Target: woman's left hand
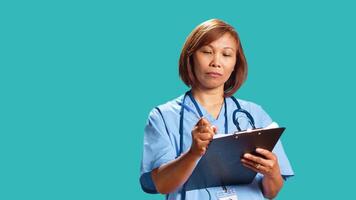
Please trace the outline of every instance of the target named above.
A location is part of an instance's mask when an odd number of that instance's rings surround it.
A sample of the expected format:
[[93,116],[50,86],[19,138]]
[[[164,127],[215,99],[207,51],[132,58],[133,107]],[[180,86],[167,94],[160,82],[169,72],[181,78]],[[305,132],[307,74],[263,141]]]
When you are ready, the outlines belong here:
[[263,175],[271,178],[276,177],[280,177],[280,171],[277,156],[272,152],[265,149],[259,148],[257,148],[256,151],[259,154],[263,156],[259,156],[253,155],[249,153],[245,153],[241,161],[244,166],[251,169],[256,172],[263,174]]

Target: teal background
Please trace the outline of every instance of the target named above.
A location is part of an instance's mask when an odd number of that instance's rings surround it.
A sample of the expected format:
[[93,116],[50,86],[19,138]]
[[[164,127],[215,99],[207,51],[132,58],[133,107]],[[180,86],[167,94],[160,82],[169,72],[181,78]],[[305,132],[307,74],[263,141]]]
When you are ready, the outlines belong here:
[[261,104],[276,122],[288,128],[282,139],[296,175],[287,182],[277,199],[343,199],[354,195],[355,169],[354,149],[355,99],[355,6],[351,1],[278,1],[128,1],[1,1],[0,6],[0,199],[164,199],[163,196],[145,194],[141,189],[138,181],[142,148],[143,130],[149,112],[153,107],[176,97],[187,89],[178,77],[177,66],[179,54],[186,37],[195,26],[209,18],[220,18],[234,26],[239,31],[249,66],[249,79],[235,96]]

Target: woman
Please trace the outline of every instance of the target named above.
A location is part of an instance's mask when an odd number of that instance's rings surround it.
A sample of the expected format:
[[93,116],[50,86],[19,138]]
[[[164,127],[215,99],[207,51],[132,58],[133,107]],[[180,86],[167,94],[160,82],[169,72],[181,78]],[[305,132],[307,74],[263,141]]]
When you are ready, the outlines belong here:
[[[212,19],[197,26],[188,37],[182,50],[179,62],[179,70],[180,76],[184,83],[191,88],[186,94],[155,108],[151,112],[145,129],[143,155],[140,182],[143,190],[149,193],[157,193],[167,194],[167,199],[254,199],[275,198],[282,187],[285,179],[294,174],[279,140],[272,153],[264,149],[255,150],[262,156],[255,156],[251,154],[245,154],[241,160],[244,166],[256,172],[257,175],[252,183],[247,185],[233,185],[225,187],[216,187],[186,191],[184,185],[193,171],[198,161],[205,153],[215,133],[229,133],[238,130],[244,130],[255,127],[259,128],[267,126],[273,122],[268,115],[260,106],[250,102],[234,98],[232,95],[238,90],[245,80],[247,75],[247,65],[239,37],[237,33],[232,26],[220,20]],[[239,106],[251,114],[253,120],[249,119],[242,113],[238,116],[239,126],[234,126],[232,114]]]

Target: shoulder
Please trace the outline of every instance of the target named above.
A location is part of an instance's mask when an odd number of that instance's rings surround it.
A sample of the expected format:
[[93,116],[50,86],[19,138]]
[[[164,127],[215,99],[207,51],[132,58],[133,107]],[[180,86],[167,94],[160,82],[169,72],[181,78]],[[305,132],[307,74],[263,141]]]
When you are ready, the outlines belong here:
[[180,111],[181,107],[181,104],[183,100],[184,96],[185,95],[182,95],[165,103],[157,106],[154,108],[157,109],[157,108],[163,113],[172,112],[176,113]]
[[181,106],[184,96],[185,95],[182,95],[178,97],[168,101],[153,108],[150,113],[148,118],[163,116],[161,117],[166,116],[179,115],[179,114],[181,110]]
[[250,112],[258,111],[263,110],[261,106],[258,104],[251,101],[238,98],[234,97],[231,97],[230,96],[231,101],[230,102],[234,104],[235,104],[233,100],[233,98],[235,98],[237,100],[241,107],[242,108]]

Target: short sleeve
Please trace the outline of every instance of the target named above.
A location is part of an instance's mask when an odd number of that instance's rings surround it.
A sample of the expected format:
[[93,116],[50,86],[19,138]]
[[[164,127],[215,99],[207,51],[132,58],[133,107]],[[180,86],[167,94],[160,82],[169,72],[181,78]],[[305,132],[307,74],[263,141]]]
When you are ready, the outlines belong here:
[[279,140],[273,150],[273,154],[274,153],[277,155],[278,161],[280,167],[281,175],[282,175],[284,179],[286,179],[292,176],[294,176],[294,172],[289,161],[287,156],[285,152],[281,141]]
[[[275,153],[278,159],[279,164],[280,168],[281,174],[285,180],[286,179],[294,175],[294,173],[290,163],[286,154],[283,147],[281,140],[279,140],[275,146],[273,150],[273,153]],[[259,127],[265,127],[271,124],[273,121],[269,115],[265,112],[261,106],[257,106],[259,107],[258,117],[259,121]]]
[[261,128],[267,127],[269,125],[274,121],[271,118],[264,110],[261,106],[258,106],[257,111],[258,109],[257,113],[258,123],[255,125],[257,125],[256,128],[260,127]]
[[173,147],[169,137],[163,117],[157,107],[151,111],[151,112],[144,130],[143,151],[141,166],[141,170],[140,183],[143,190],[148,193],[157,193],[156,189],[151,176],[151,171],[156,168],[170,161],[175,159],[176,154]]

